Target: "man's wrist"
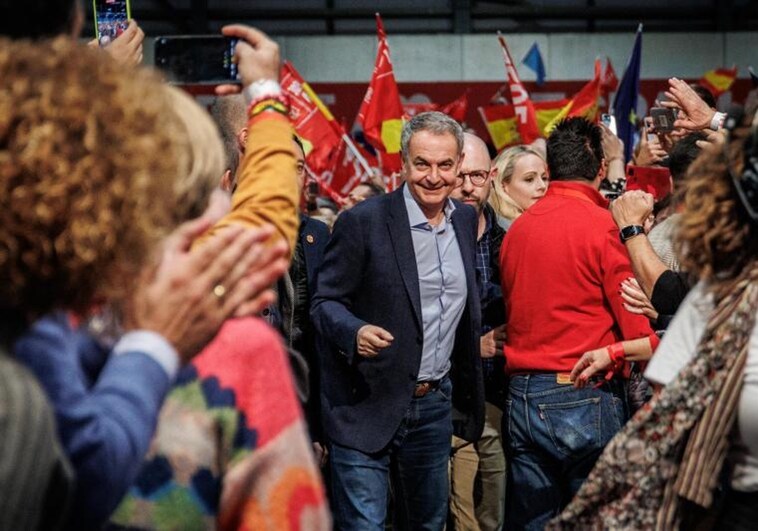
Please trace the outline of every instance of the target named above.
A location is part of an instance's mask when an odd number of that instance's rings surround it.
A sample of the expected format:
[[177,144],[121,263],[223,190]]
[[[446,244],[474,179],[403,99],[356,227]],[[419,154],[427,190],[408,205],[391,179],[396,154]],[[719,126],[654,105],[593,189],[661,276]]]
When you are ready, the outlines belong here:
[[629,240],[637,236],[644,234],[644,227],[639,224],[628,224],[621,227],[619,234],[621,242],[625,243]]

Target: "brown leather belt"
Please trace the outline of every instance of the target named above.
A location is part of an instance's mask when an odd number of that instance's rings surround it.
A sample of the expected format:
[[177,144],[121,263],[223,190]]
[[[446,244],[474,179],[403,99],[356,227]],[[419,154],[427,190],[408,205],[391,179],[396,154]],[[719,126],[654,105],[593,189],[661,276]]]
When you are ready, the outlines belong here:
[[418,382],[415,387],[414,394],[414,398],[419,398],[424,396],[430,392],[438,389],[440,384],[441,380],[437,380],[431,381]]

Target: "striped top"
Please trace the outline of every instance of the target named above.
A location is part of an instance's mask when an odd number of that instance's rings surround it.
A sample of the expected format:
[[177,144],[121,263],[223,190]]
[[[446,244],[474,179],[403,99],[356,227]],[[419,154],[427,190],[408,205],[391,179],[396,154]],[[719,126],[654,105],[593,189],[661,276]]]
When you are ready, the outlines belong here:
[[0,530],[54,530],[62,528],[67,507],[73,491],[73,475],[58,443],[52,411],[38,382],[19,364],[0,351]]

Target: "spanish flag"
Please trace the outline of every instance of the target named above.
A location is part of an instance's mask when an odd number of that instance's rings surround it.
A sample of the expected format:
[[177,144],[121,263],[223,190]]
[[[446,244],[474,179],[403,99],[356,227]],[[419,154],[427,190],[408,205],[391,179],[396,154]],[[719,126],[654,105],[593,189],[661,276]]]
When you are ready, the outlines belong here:
[[568,103],[563,109],[555,115],[551,122],[546,125],[544,129],[545,136],[548,136],[554,127],[563,119],[567,117],[583,117],[591,121],[596,121],[598,116],[598,102],[601,96],[602,82],[602,68],[600,59],[595,59],[594,76]]
[[722,68],[711,70],[705,73],[698,83],[711,91],[715,98],[728,91],[736,79],[738,74],[738,68],[735,66],[730,69],[726,68]]
[[497,104],[477,108],[480,114],[495,147],[498,151],[506,147],[524,143],[520,134],[516,115],[516,111],[513,105],[505,104]]
[[397,84],[395,79],[385,32],[380,15],[376,13],[378,49],[372,77],[358,114],[358,121],[362,127],[366,138],[378,152],[382,169],[387,175],[401,170],[400,143],[404,114]]

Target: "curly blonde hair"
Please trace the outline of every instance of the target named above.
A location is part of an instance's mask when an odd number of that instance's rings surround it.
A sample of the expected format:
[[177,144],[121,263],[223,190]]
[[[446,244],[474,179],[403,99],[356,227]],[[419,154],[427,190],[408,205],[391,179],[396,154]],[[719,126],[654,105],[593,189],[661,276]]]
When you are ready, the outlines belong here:
[[119,298],[137,274],[151,250],[175,223],[176,196],[173,185],[180,170],[175,139],[182,132],[175,116],[169,112],[158,76],[147,71],[124,68],[100,51],[87,48],[65,38],[44,42],[0,41],[0,187],[4,190],[0,203],[0,310],[30,319],[56,308],[86,311],[96,295],[107,299]]
[[[689,169],[682,190],[683,213],[679,222],[675,246],[680,258],[683,270],[688,271],[707,283],[718,299],[729,291],[732,283],[746,267],[758,258],[758,229],[750,220],[736,193],[729,170],[728,163],[736,174],[742,173],[744,162],[743,154],[744,142],[750,132],[750,128],[746,123],[733,132],[727,146],[711,146],[704,150]],[[752,118],[753,113],[745,113]]]
[[544,161],[544,156],[536,150],[527,146],[514,146],[503,151],[496,157],[493,163],[497,169],[497,173],[492,183],[494,193],[490,195],[489,202],[499,216],[512,221],[522,214],[524,210],[519,206],[516,203],[504,189],[504,183],[510,183],[514,172],[517,160],[526,155],[531,154],[537,156]]

